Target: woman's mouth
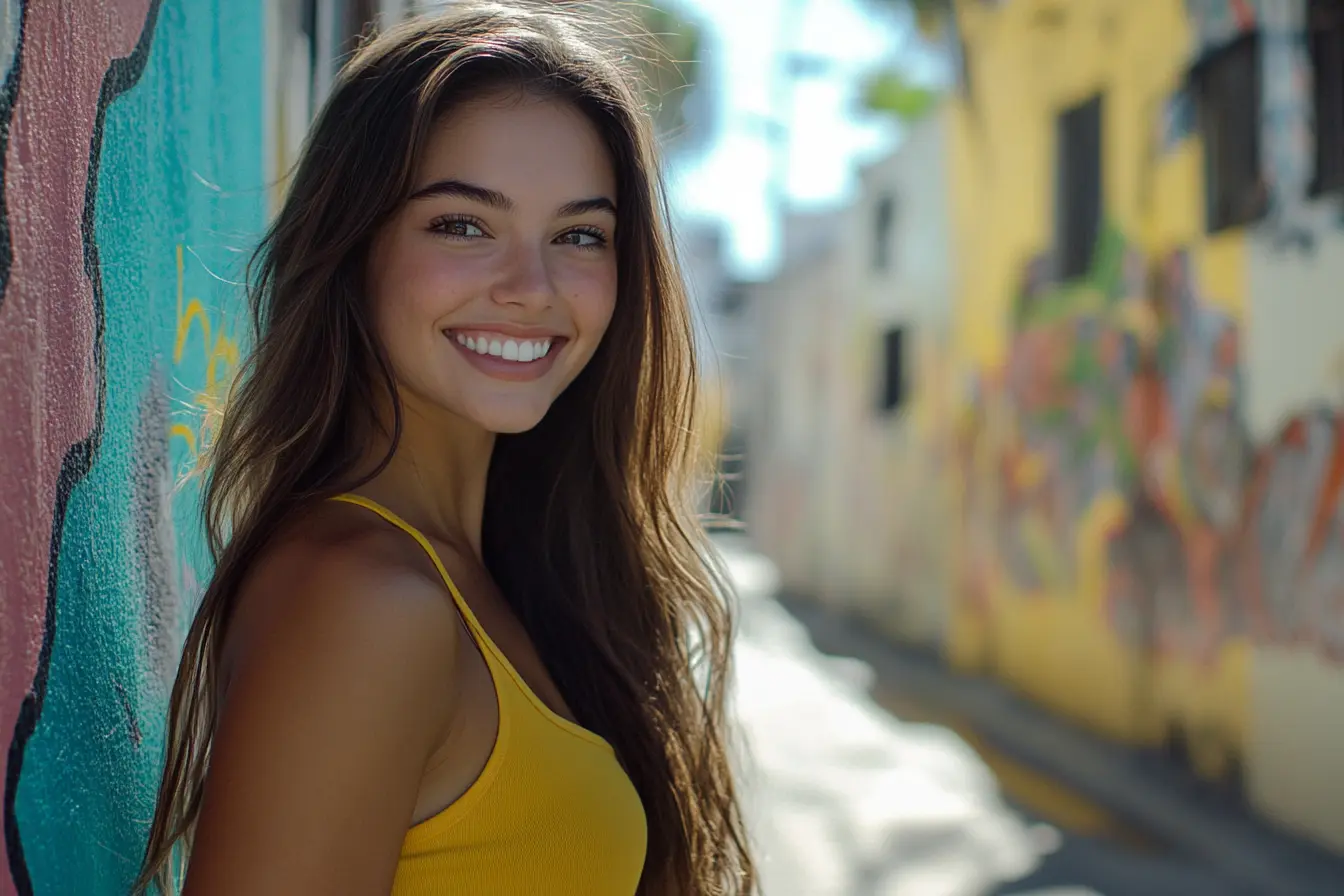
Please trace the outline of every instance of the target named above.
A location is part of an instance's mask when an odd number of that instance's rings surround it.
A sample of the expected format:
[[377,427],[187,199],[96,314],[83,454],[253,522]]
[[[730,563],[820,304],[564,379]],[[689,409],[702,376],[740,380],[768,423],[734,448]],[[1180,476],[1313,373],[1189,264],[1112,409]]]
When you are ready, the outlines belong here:
[[478,331],[450,331],[452,337],[460,345],[480,355],[488,355],[508,361],[527,363],[544,358],[552,347],[556,337],[548,337],[533,339],[519,339],[501,334]]
[[497,379],[513,381],[525,381],[538,378],[550,369],[567,339],[553,335],[525,338],[487,330],[444,330],[446,335],[470,363],[480,371]]

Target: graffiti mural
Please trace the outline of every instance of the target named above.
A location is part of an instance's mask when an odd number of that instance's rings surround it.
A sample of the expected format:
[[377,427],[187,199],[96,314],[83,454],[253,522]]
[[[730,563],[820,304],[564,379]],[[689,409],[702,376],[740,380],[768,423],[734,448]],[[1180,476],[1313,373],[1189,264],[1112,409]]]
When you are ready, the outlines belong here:
[[1335,662],[1344,662],[1344,417],[1331,409],[1317,409],[1290,420],[1260,456],[1248,493],[1245,530],[1247,541],[1245,576],[1249,611],[1259,635],[1267,641],[1310,645]]
[[51,0],[0,0],[0,61],[7,65],[0,103],[4,217],[0,219],[0,452],[0,725],[9,737],[5,770],[5,864],[0,893],[125,894],[139,862],[161,759],[166,698],[191,602],[208,567],[199,529],[197,491],[176,484],[194,452],[201,405],[222,383],[238,352],[234,332],[240,259],[263,225],[266,199],[262,176],[262,3],[182,0],[97,0],[73,5]]
[[[958,3],[962,88],[945,94],[950,173],[947,203],[958,253],[947,358],[967,374],[951,429],[953,584],[943,650],[952,668],[992,675],[1062,716],[1134,748],[1167,748],[1203,779],[1243,793],[1266,816],[1341,849],[1344,817],[1328,784],[1344,739],[1328,708],[1338,702],[1344,659],[1344,398],[1337,289],[1344,265],[1341,201],[1331,170],[1314,171],[1332,123],[1326,81],[1339,32],[1337,0],[1178,0],[1125,4],[1077,0],[1050,21]],[[1066,280],[1053,253],[1071,228],[1092,223],[1094,189],[1099,229],[1086,272]],[[1072,103],[1100,96],[1105,114],[1083,153],[1061,122]],[[1241,191],[1259,217],[1223,228],[1219,212]]]
[[1198,294],[1188,255],[1181,250],[1151,267],[1113,228],[1104,235],[1092,275],[1082,283],[1052,287],[1030,273],[1016,312],[1006,383],[1000,397],[1018,430],[1001,446],[1003,510],[997,525],[1005,572],[1020,591],[1062,594],[1075,590],[1078,573],[1071,538],[1096,502],[1108,494],[1122,497],[1128,507],[1127,520],[1110,535],[1107,598],[1110,616],[1127,643],[1149,648],[1204,652],[1238,629],[1239,602],[1229,595],[1250,455],[1242,424],[1236,324]]
[[[1143,265],[1113,230],[1103,233],[1094,277],[1063,289],[1049,283],[1050,259],[1038,258],[1027,265],[1011,319],[1011,337],[1003,369],[982,376],[975,391],[973,452],[990,472],[987,482],[974,482],[967,511],[979,534],[969,539],[978,551],[992,550],[994,558],[971,556],[974,568],[999,568],[1019,593],[1060,595],[1072,589],[1077,576],[1076,558],[1068,547],[1079,521],[1102,494],[1133,491],[1139,472],[1132,445],[1125,437],[1136,379],[1131,313],[1143,289]],[[989,522],[992,536],[982,529]]]
[[968,554],[966,598],[979,605],[996,580],[1024,596],[1066,597],[1077,592],[1080,573],[1074,536],[1099,500],[1115,495],[1125,503],[1124,518],[1105,532],[1105,603],[1107,618],[1121,640],[1135,649],[1210,662],[1227,639],[1245,635],[1264,643],[1308,644],[1336,662],[1344,658],[1344,416],[1324,408],[1291,419],[1272,443],[1254,447],[1246,431],[1238,323],[1201,292],[1190,255],[1183,249],[1148,263],[1113,227],[1105,229],[1091,274],[1076,284],[1049,284],[1049,259],[1034,259],[1025,268],[1004,368],[981,376],[972,418],[976,421],[960,461],[968,485],[962,520]]

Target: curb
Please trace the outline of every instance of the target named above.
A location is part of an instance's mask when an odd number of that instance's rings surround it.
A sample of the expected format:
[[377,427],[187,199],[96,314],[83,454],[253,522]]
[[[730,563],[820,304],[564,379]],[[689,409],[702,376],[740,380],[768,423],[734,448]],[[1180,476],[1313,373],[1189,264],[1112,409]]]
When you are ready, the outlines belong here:
[[853,656],[871,665],[879,678],[912,699],[950,711],[965,719],[995,749],[1055,779],[1177,850],[1201,861],[1252,891],[1270,896],[1339,896],[1344,893],[1344,858],[1253,816],[1242,803],[1209,791],[1194,776],[1158,755],[1121,746],[1089,733],[1034,704],[995,681],[952,672],[933,652],[899,644],[872,631],[855,617],[794,595],[782,594],[776,599],[807,628],[819,650]]

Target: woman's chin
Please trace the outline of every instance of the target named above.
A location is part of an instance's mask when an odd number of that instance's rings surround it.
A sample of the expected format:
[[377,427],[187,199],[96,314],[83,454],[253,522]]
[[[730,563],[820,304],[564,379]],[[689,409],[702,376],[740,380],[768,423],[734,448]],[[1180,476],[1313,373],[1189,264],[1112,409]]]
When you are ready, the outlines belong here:
[[540,422],[540,418],[536,418],[525,423],[520,422],[516,423],[500,424],[487,427],[488,430],[496,435],[505,435],[520,434],[531,430]]
[[526,432],[536,427],[545,416],[547,408],[493,408],[488,411],[473,415],[475,422],[487,431],[499,435],[516,434]]

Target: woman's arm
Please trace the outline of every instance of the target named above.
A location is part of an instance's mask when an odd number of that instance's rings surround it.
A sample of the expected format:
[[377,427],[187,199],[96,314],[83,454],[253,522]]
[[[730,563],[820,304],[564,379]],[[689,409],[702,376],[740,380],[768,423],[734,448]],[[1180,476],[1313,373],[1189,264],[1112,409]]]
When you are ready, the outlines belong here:
[[460,632],[454,607],[439,585],[404,567],[368,560],[368,553],[327,551],[300,576],[262,577],[239,600],[252,607],[230,664],[232,672],[222,706],[183,896],[309,896],[388,894],[403,839],[411,823],[422,773],[446,728],[452,702],[451,679]]

